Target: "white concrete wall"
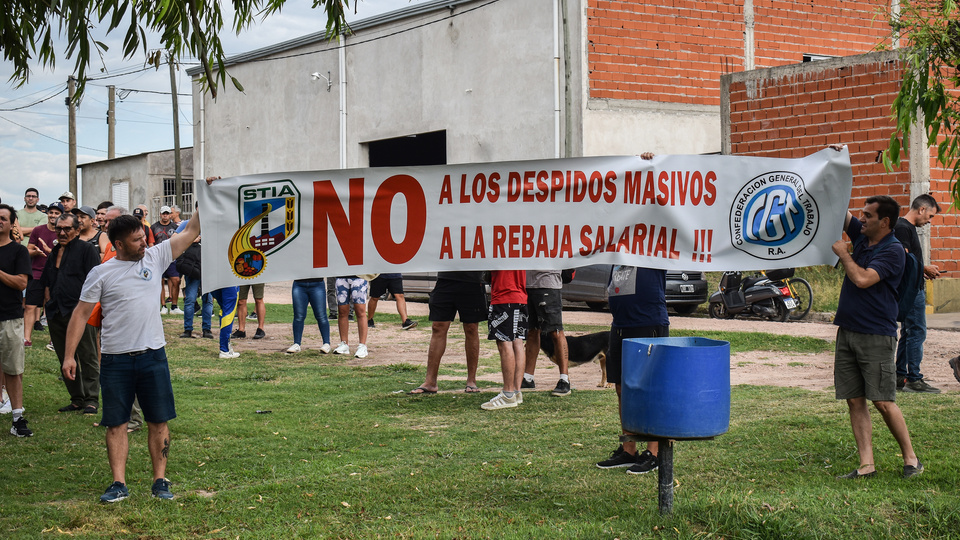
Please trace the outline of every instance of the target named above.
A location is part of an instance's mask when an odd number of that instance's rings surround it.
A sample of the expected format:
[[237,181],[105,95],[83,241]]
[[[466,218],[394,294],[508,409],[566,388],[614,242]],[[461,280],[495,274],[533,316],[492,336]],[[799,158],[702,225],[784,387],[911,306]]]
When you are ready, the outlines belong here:
[[[392,36],[395,32],[450,15],[448,8],[362,30],[346,39],[347,168],[368,166],[365,142],[446,129],[449,163],[551,158],[554,154],[555,136],[554,117],[553,0],[528,0],[496,3],[456,17]],[[224,87],[216,101],[194,89],[195,117],[203,120],[195,126],[197,176],[249,174],[274,171],[339,168],[339,84],[337,51],[329,44],[320,43],[272,55],[278,57],[327,49],[317,54],[267,61],[249,62],[228,67],[229,73],[240,80],[246,92]],[[310,72],[331,72],[334,84],[329,93],[324,81],[311,81]],[[453,13],[481,5],[481,1],[455,6]],[[201,153],[205,170],[199,171]]]
[[591,99],[588,103],[584,116],[583,136],[584,140],[584,156],[609,155],[634,155],[649,151],[659,154],[697,154],[721,152],[721,120],[719,107],[683,105],[665,103]]
[[[82,199],[80,204],[94,207],[106,200],[112,200],[112,185],[117,182],[129,182],[129,211],[138,204],[150,204],[154,197],[161,197],[163,193],[163,178],[173,178],[175,174],[174,151],[155,152],[85,164],[80,166],[81,171]],[[181,157],[182,177],[188,179],[193,178],[193,152],[191,147],[181,149]]]

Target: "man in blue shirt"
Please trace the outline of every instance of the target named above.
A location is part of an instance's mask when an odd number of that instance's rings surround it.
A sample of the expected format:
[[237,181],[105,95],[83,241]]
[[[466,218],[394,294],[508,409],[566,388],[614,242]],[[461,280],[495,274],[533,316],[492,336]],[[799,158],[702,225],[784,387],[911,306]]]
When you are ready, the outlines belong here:
[[846,273],[841,289],[835,323],[838,327],[835,357],[835,378],[836,398],[847,400],[852,427],[860,459],[860,467],[839,478],[852,479],[870,477],[876,474],[872,442],[872,423],[867,400],[873,402],[900,447],[904,462],[903,477],[908,478],[920,474],[924,468],[914,452],[908,430],[901,411],[895,402],[896,392],[895,354],[897,343],[897,322],[898,302],[896,289],[899,284],[905,261],[905,250],[893,235],[893,227],[899,215],[899,205],[889,196],[868,197],[859,221],[847,212],[845,223],[846,233],[853,243],[852,255],[845,241],[840,239],[831,247],[840,259]]

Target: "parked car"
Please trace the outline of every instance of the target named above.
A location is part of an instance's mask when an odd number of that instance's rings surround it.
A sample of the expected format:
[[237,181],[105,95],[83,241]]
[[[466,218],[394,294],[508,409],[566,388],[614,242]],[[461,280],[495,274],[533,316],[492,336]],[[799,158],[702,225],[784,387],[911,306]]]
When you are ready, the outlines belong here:
[[[562,296],[565,301],[584,302],[593,310],[603,310],[607,305],[607,290],[612,264],[599,264],[577,268],[574,279],[569,283],[563,285]],[[679,314],[689,314],[708,299],[708,287],[703,271],[667,271],[665,296],[667,305]]]

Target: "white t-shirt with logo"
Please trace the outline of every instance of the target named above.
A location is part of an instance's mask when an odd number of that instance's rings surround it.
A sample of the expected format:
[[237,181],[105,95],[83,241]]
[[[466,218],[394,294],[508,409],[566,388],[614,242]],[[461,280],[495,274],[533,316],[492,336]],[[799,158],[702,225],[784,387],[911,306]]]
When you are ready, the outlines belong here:
[[138,261],[124,261],[115,257],[91,270],[86,279],[79,300],[91,303],[100,302],[103,314],[101,337],[101,351],[106,354],[120,354],[164,347],[165,343],[162,322],[157,300],[162,286],[162,274],[173,261],[170,242],[164,242],[147,249],[143,258]]

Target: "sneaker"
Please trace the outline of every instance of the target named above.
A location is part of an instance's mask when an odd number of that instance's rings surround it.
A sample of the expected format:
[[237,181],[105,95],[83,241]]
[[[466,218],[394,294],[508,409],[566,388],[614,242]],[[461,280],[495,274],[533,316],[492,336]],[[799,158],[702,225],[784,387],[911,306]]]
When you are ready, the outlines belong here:
[[325,354],[329,354],[330,353],[332,349],[330,344],[328,343],[324,343],[319,349],[321,353]]
[[32,341],[30,340],[24,340],[24,347],[28,347],[26,348],[32,347]]
[[355,356],[357,358],[364,358],[368,356],[368,352],[367,348],[365,344],[359,344],[356,351]]
[[170,490],[170,481],[165,478],[155,480],[153,484],[151,490],[154,497],[167,500],[173,499],[175,497]]
[[556,396],[566,396],[571,394],[571,386],[569,382],[561,379],[558,382],[555,389],[552,391],[551,395]]
[[165,306],[163,306],[160,311],[160,314],[163,315],[167,315],[169,312],[168,308]]
[[42,326],[46,327],[48,326],[48,322],[45,314],[43,314],[40,318],[40,320],[39,321]]
[[339,346],[335,349],[333,351],[334,354],[349,354],[350,352],[349,345],[345,342],[341,342]]
[[375,328],[375,323],[373,319],[368,319],[367,322],[367,327],[370,328]]
[[486,410],[492,410],[517,407],[518,405],[516,394],[513,398],[508,398],[501,392],[489,401],[480,405],[481,409]]
[[916,381],[906,381],[903,390],[904,392],[913,393],[930,393],[937,394],[941,393],[941,389],[930,386],[925,380],[921,379]]
[[234,359],[240,356],[240,353],[235,351],[231,349],[227,351],[220,351],[219,355],[219,359]]
[[231,338],[233,339],[237,339],[246,338],[246,334],[245,331],[235,330],[232,335],[231,333]]
[[48,343],[46,346],[47,349],[55,352],[55,349],[52,343],[52,342],[53,341],[49,342]]
[[43,331],[44,327],[42,323],[38,320],[39,321],[35,321],[33,329],[35,331]]
[[924,467],[922,463],[918,460],[916,466],[905,465],[903,468],[903,479],[911,478],[920,474],[924,471]]
[[261,339],[265,338],[265,333],[262,328],[257,328],[257,329],[253,337],[253,339]]
[[33,436],[33,432],[27,427],[27,420],[21,416],[18,420],[14,421],[11,428],[10,433],[15,436],[20,438]]
[[631,454],[623,450],[622,443],[611,455],[609,458],[600,462],[596,463],[596,467],[603,469],[626,467],[630,467],[638,463],[638,456],[635,454]]
[[185,313],[178,307],[174,307],[168,312],[171,314],[178,315],[182,315]]
[[8,414],[12,413],[12,407],[11,403],[9,399],[4,399],[0,404],[0,414]]
[[293,354],[301,352],[301,347],[299,344],[295,343],[289,347],[285,352],[287,354]]
[[954,376],[959,383],[960,381],[960,356],[952,358],[948,362],[948,363],[952,370]]
[[899,391],[903,391],[906,381],[905,377],[902,377],[898,376],[897,379],[896,386],[896,390]]
[[402,330],[408,330],[413,328],[417,326],[418,325],[418,321],[412,320],[408,318],[403,322],[401,326]]
[[515,395],[518,405],[522,404],[523,402],[523,397],[522,392],[518,391],[517,391]]
[[192,330],[186,330],[178,336],[180,337],[178,338],[195,338],[192,334]]
[[202,333],[202,338],[214,339],[214,334],[209,330],[203,330]]
[[258,320],[257,314],[254,312],[252,312],[248,314],[246,318],[248,320]]
[[657,469],[659,464],[657,456],[652,455],[651,451],[645,450],[636,457],[636,463],[628,468],[626,472],[629,474],[644,474]]
[[123,500],[129,496],[128,490],[124,483],[120,482],[113,482],[101,496],[99,501],[106,503],[115,503]]
[[534,380],[528,381],[524,378],[521,382],[520,388],[523,389],[535,389],[536,387],[535,382]]

